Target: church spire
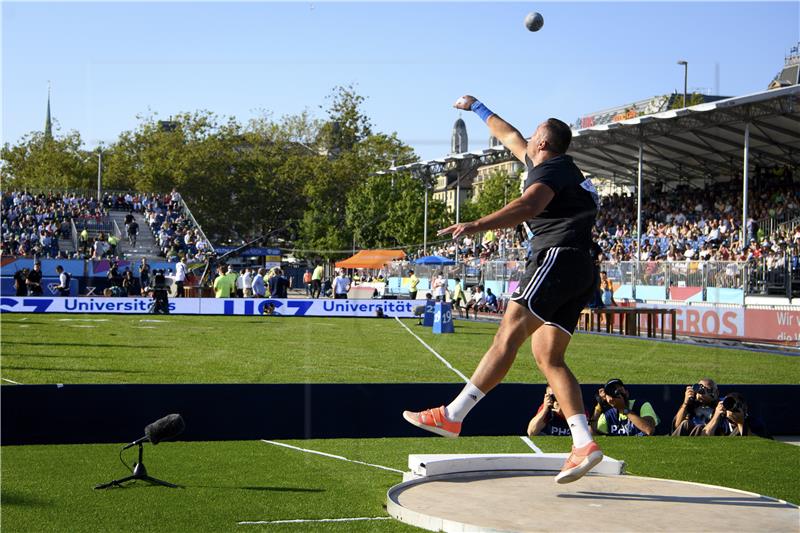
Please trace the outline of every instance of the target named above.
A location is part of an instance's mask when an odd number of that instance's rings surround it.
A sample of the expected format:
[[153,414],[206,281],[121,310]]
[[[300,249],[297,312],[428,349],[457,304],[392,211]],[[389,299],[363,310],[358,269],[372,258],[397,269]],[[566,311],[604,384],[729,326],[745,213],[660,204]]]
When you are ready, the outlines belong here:
[[50,98],[50,84],[48,81],[48,93],[47,104],[46,121],[44,135],[46,141],[52,139],[52,123],[51,119]]

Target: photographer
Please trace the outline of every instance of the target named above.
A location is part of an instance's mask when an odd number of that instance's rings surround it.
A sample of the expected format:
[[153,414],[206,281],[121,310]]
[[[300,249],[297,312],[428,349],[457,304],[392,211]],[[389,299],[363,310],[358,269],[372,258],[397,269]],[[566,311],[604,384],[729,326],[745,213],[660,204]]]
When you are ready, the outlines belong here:
[[169,314],[168,285],[167,287],[166,275],[163,269],[153,269],[153,282],[151,287],[148,287],[147,291],[153,299],[152,303],[150,305],[149,312],[153,314]]
[[710,420],[701,431],[704,436],[747,436],[756,435],[765,438],[771,438],[764,425],[759,419],[750,415],[746,399],[739,393],[733,392],[728,394],[719,401]]
[[684,399],[682,404],[675,416],[672,423],[672,436],[703,436],[703,429],[713,416],[719,397],[717,384],[711,378],[705,378],[700,380],[694,385],[686,387]]
[[570,428],[558,402],[549,384],[547,384],[543,402],[539,407],[536,414],[530,421],[528,425],[527,432],[528,436],[532,437],[536,435],[571,436]]
[[660,420],[649,402],[641,402],[631,399],[629,393],[620,379],[610,379],[605,386],[598,390],[597,402],[592,419],[592,428],[594,432],[611,436],[648,436],[653,435]]

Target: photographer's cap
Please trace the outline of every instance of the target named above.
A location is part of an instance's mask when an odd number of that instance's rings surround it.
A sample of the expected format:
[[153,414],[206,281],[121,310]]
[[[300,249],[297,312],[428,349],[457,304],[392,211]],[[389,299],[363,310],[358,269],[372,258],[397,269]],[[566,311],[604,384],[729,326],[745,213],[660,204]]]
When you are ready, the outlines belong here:
[[617,378],[613,378],[606,383],[604,387],[605,390],[609,390],[611,388],[615,386],[623,386],[624,388],[624,384],[621,379]]

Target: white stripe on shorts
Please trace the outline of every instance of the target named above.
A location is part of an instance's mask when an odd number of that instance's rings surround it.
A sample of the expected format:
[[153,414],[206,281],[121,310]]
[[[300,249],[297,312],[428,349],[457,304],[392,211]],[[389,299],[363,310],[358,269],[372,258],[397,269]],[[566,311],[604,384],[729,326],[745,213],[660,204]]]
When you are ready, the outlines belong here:
[[525,288],[521,291],[519,296],[511,299],[516,300],[524,299],[526,294],[530,291],[532,287],[535,283],[542,270],[543,266],[546,264],[554,250],[554,247],[548,250],[542,265],[539,266],[532,276]]
[[525,300],[529,302],[528,306],[530,310],[530,300],[541,285],[555,262],[560,248],[551,248],[548,253],[541,267],[537,271],[535,277],[536,281],[530,288],[524,296]]

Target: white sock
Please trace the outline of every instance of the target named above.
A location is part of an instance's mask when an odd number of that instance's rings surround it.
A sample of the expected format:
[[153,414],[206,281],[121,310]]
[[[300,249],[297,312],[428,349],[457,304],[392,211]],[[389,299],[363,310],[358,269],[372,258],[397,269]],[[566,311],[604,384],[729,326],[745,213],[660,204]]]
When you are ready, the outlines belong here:
[[585,414],[577,414],[568,418],[567,422],[571,431],[573,441],[573,445],[577,448],[580,448],[588,444],[593,441]]
[[445,415],[449,420],[457,422],[462,422],[469,412],[485,395],[483,392],[470,382],[467,383],[461,392],[445,409]]

